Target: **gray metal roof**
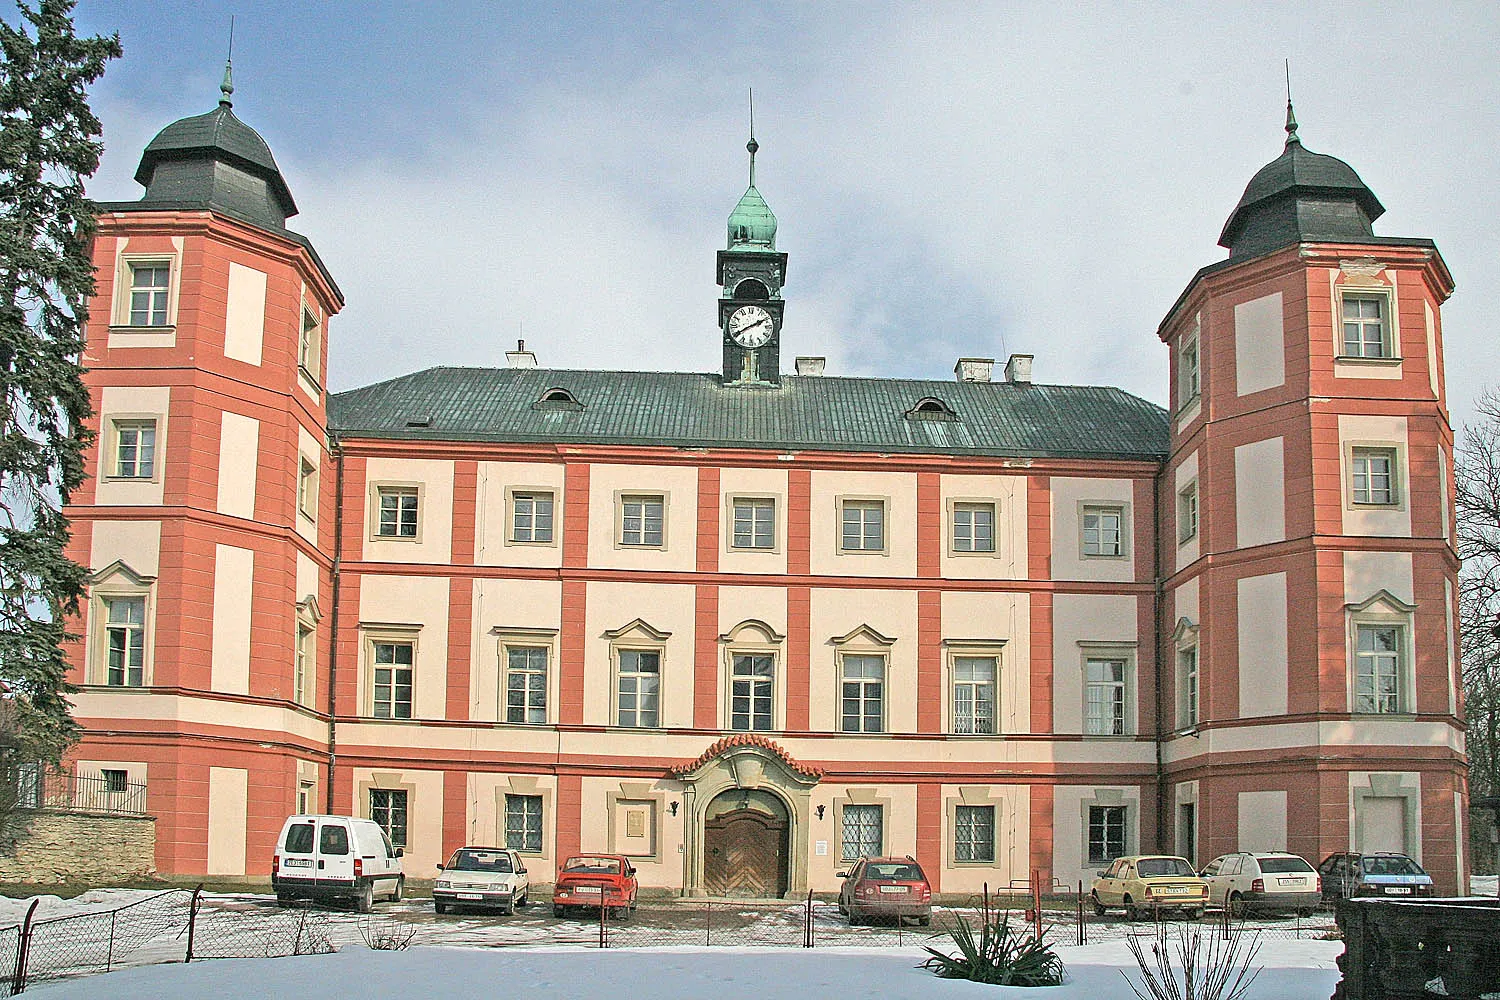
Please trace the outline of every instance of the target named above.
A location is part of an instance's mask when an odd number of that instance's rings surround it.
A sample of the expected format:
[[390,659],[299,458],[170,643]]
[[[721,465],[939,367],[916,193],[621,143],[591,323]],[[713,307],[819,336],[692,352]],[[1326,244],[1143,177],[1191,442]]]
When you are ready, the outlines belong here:
[[[717,374],[442,367],[430,369],[328,397],[330,429],[340,437],[406,440],[639,445],[1036,457],[1102,458],[1160,460],[1168,449],[1168,415],[1162,408],[1116,388],[833,377],[785,377],[780,387],[726,386]],[[907,415],[921,400],[940,399],[957,417]],[[565,389],[578,404],[540,402],[551,389]]]
[[[168,125],[146,146],[134,180],[148,188],[147,199],[163,197],[152,191],[159,166],[185,161],[222,160],[260,179],[267,185],[281,215],[277,224],[284,224],[285,218],[298,214],[295,203],[268,145],[257,132],[234,115],[227,101],[222,101],[215,109],[207,113],[182,119]],[[199,179],[197,186],[204,187],[211,182]]]
[[1258,254],[1297,242],[1316,241],[1358,241],[1374,235],[1370,224],[1385,212],[1383,206],[1352,168],[1336,157],[1307,151],[1293,133],[1281,155],[1260,169],[1249,182],[1243,196],[1224,226],[1218,243],[1237,257]]

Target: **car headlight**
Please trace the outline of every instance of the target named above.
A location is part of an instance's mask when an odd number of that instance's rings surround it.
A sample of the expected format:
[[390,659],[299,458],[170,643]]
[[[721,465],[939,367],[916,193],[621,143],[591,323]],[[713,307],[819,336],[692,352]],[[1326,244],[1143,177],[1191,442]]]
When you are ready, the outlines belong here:
[[452,884],[446,880],[438,880],[434,882],[434,888],[449,888]]

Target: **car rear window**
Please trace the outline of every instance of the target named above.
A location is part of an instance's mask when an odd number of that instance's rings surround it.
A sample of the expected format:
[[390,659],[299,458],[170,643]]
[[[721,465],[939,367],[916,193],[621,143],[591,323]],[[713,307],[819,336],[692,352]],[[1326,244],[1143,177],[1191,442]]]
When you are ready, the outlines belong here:
[[567,859],[563,868],[563,872],[594,874],[620,874],[620,863],[618,859],[590,856],[580,856]]
[[1176,858],[1146,858],[1139,860],[1136,864],[1138,875],[1142,877],[1183,876],[1196,876],[1196,872],[1185,860]]
[[284,843],[284,850],[290,853],[312,853],[314,838],[314,823],[300,823],[289,826]]
[[867,865],[863,874],[863,878],[880,881],[925,881],[925,876],[918,865],[910,863],[894,863],[871,863]]
[[1288,873],[1309,873],[1314,871],[1311,865],[1299,857],[1277,857],[1275,858],[1262,858],[1258,859],[1259,866],[1262,872],[1267,874]]
[[1373,857],[1365,856],[1360,863],[1365,874],[1378,876],[1383,875],[1421,875],[1426,873],[1413,861],[1403,856]]
[[450,870],[501,873],[513,873],[513,868],[510,857],[506,852],[461,850],[455,852],[448,866]]
[[337,825],[324,825],[321,829],[319,852],[326,855],[347,855],[349,851],[349,844],[348,833],[345,827]]

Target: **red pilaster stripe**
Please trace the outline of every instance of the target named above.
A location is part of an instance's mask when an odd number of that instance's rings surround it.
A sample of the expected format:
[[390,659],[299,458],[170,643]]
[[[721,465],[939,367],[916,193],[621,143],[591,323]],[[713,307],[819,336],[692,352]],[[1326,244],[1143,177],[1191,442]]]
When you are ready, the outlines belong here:
[[1136,479],[1133,486],[1133,507],[1131,513],[1134,524],[1133,540],[1134,578],[1137,582],[1148,583],[1153,580],[1153,548],[1156,544],[1155,530],[1156,530],[1152,479]]
[[807,731],[810,727],[810,664],[811,660],[810,587],[789,587],[787,591],[787,626],[788,632],[786,722],[787,730],[796,732]]
[[1051,885],[1053,868],[1054,824],[1054,790],[1051,784],[1032,783],[1029,790],[1030,834],[1030,868],[1040,873],[1041,882],[1046,892],[1046,887]]
[[697,502],[697,571],[702,572],[717,572],[719,564],[720,476],[720,468],[704,466],[698,469]]
[[565,725],[583,724],[585,627],[587,600],[587,582],[579,580],[564,580],[562,586],[561,626],[559,656],[560,698],[558,721]]
[[[347,562],[360,561],[363,557],[363,543],[365,538],[366,508],[367,459],[363,457],[346,456],[344,462],[342,539],[341,560]],[[289,516],[294,513],[289,506]]]
[[695,587],[695,637],[693,675],[693,726],[700,729],[717,729],[719,602],[719,588],[715,585],[701,584]]
[[579,853],[581,849],[581,794],[582,776],[575,774],[560,774],[557,779],[557,796],[555,825],[556,857],[558,865],[570,855]]
[[450,599],[448,619],[446,705],[445,718],[451,720],[466,720],[470,718],[470,693],[472,648],[474,579],[450,578]]
[[917,630],[917,730],[921,733],[940,733],[942,729],[942,615],[941,592],[933,590],[918,591]]
[[1033,475],[1027,478],[1028,556],[1030,580],[1051,580],[1051,498],[1050,477]]
[[788,504],[787,519],[788,573],[794,575],[807,575],[810,571],[810,535],[811,471],[802,469],[794,469],[788,471]]
[[588,565],[589,492],[591,466],[586,463],[568,463],[565,468],[563,538],[563,566],[571,568],[581,568]]
[[338,716],[350,717],[359,715],[358,692],[358,672],[360,668],[360,634],[358,626],[362,576],[355,573],[345,573],[340,582],[340,632],[337,638],[335,692],[335,711]]
[[927,875],[934,893],[941,890],[943,805],[941,799],[941,785],[934,783],[924,783],[917,786],[916,835],[916,857],[923,870]]
[[354,815],[354,782],[353,769],[346,766],[335,766],[334,775],[331,779],[333,783],[333,811],[335,815]]
[[445,859],[455,851],[469,842],[467,806],[468,799],[467,786],[467,771],[444,771],[442,838],[442,853]]
[[1053,694],[1053,595],[1049,593],[1035,593],[1030,598],[1030,733],[1037,734],[1053,732],[1054,713]]
[[469,565],[474,563],[476,541],[477,462],[472,460],[461,460],[454,463],[453,503],[452,518],[452,563],[462,565]]
[[938,578],[941,574],[941,555],[942,551],[941,528],[942,516],[940,475],[936,473],[917,473],[917,577],[922,578]]

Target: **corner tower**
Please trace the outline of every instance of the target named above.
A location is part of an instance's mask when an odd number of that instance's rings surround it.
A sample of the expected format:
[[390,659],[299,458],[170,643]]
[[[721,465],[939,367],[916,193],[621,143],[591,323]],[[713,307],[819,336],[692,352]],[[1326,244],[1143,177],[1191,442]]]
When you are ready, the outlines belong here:
[[[1454,634],[1458,562],[1454,545],[1452,434],[1445,399],[1440,311],[1454,284],[1432,240],[1378,236],[1371,225],[1384,211],[1376,196],[1344,161],[1305,149],[1289,102],[1284,151],[1254,175],[1220,235],[1230,257],[1200,270],[1161,325],[1158,334],[1171,351],[1172,437],[1158,508],[1164,600],[1162,829],[1172,831],[1163,844],[1199,862],[1236,850],[1291,850],[1316,862],[1337,851],[1409,853],[1433,873],[1440,892],[1453,892],[1465,879],[1465,767]],[[1319,636],[1317,644],[1288,643],[1288,636]]]
[[727,248],[717,253],[717,282],[723,288],[719,306],[719,325],[723,335],[723,378],[726,384],[751,385],[775,385],[780,383],[780,349],[783,307],[781,290],[785,277],[787,254],[775,251],[777,220],[755,185],[755,159],[759,146],[754,137],[752,116],[751,135],[746,147],[750,158],[750,184],[729,216]]

